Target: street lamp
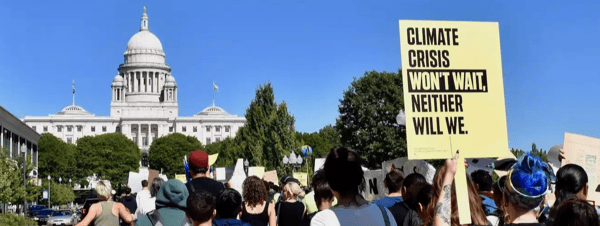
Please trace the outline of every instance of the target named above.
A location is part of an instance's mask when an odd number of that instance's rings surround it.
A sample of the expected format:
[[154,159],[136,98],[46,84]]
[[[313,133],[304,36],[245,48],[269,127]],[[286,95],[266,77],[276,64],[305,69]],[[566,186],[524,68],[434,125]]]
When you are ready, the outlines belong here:
[[303,160],[301,156],[296,156],[294,152],[292,152],[289,158],[286,156],[284,156],[283,161],[284,165],[292,165],[292,170],[299,165],[302,164]]
[[50,193],[51,188],[50,190],[51,177],[49,174],[47,178],[49,183],[48,196],[48,208],[51,208],[51,204]]
[[62,183],[62,177],[59,177],[59,183]]
[[27,150],[27,145],[24,143],[21,147],[21,152],[23,152],[23,179],[25,195],[24,198],[24,202],[23,211],[25,217],[26,215],[27,207],[27,203],[26,199],[27,195],[26,184],[26,168]]
[[246,159],[244,162],[244,169],[247,177],[248,175],[249,161]]
[[396,117],[396,121],[401,127],[402,131],[404,131],[406,127],[406,119],[405,112],[401,109],[400,109],[399,113]]

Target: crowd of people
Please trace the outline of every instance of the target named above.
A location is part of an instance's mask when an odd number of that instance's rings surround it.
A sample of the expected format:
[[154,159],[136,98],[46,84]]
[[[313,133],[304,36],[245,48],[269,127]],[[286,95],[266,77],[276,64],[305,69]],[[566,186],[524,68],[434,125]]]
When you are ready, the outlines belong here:
[[[456,192],[467,192],[472,225],[509,226],[600,226],[598,213],[594,204],[587,200],[589,190],[587,174],[581,166],[574,164],[567,164],[554,173],[549,165],[538,157],[526,154],[517,159],[501,162],[507,174],[494,181],[491,174],[484,170],[478,170],[467,176],[467,191],[457,191],[454,182],[459,162],[458,150],[454,158],[447,160],[436,172],[431,185],[422,174],[414,173],[406,175],[399,169],[393,169],[387,173],[384,182],[388,192],[387,196],[375,201],[366,200],[362,194],[365,187],[364,174],[358,154],[354,151],[346,148],[333,148],[327,156],[323,168],[315,172],[309,189],[302,187],[299,181],[290,176],[282,177],[278,186],[254,176],[247,177],[243,182],[241,192],[227,185],[211,179],[211,162],[207,153],[203,151],[192,151],[189,158],[191,180],[186,184],[172,178],[166,182],[159,178],[154,179],[149,187],[147,180],[142,182],[143,189],[134,200],[128,189],[118,202],[111,200],[111,187],[102,182],[98,183],[96,189],[100,202],[91,206],[88,214],[78,225],[126,225],[158,225],[277,226],[310,226],[365,225],[390,226],[398,225],[419,226],[460,226]],[[552,191],[556,200],[552,204],[547,198]]]

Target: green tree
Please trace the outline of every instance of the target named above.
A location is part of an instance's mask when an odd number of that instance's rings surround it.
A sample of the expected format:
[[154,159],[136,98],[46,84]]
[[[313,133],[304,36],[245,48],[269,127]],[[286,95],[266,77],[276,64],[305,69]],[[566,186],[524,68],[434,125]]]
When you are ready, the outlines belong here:
[[256,91],[256,95],[246,112],[245,117],[247,121],[245,126],[240,129],[235,138],[235,142],[237,146],[232,149],[239,148],[240,153],[239,157],[250,160],[250,165],[264,166],[268,170],[276,170],[281,173],[282,172],[288,173],[284,167],[282,160],[284,155],[288,155],[293,151],[298,155],[300,151],[300,147],[295,137],[294,117],[290,115],[287,109],[287,105],[284,101],[280,104],[275,103],[275,99],[272,84],[268,83],[259,87]]
[[217,160],[214,165],[216,167],[234,167],[238,158],[240,158],[241,154],[240,147],[233,138],[228,138],[219,142],[215,142],[205,146],[206,151],[210,154],[214,154],[219,153],[219,156]]
[[129,171],[138,171],[141,158],[140,150],[137,144],[120,133],[110,133],[94,136],[87,136],[80,138],[77,142],[77,149],[80,154],[78,158],[77,165],[83,175],[91,175],[95,174],[101,178],[110,180],[113,187],[127,184],[128,174]]
[[[72,188],[69,184],[64,184],[64,180],[62,185],[58,180],[55,181],[53,177],[51,185],[50,196],[51,204],[54,205],[62,205],[67,204],[74,201],[76,196]],[[40,190],[47,190],[48,188],[48,181],[43,179],[42,186],[38,188],[42,189]]]
[[198,150],[202,150],[203,146],[197,138],[193,136],[188,136],[178,133],[173,133],[157,139],[153,141],[149,151],[148,159],[150,168],[159,170],[163,169],[163,174],[170,178],[174,178],[175,174],[184,174],[185,172],[183,161],[184,156],[188,155],[191,151]]
[[[21,155],[15,159],[10,158],[5,152],[6,148],[1,146],[2,151],[0,151],[0,192],[0,203],[23,203],[23,198],[25,195],[25,189],[27,192],[27,198],[28,202],[32,202],[39,195],[37,191],[38,187],[28,182],[27,189],[23,188],[23,159]],[[31,162],[31,156],[27,156],[26,172],[30,172],[33,170],[33,166]]]
[[398,73],[369,71],[365,73],[363,77],[354,80],[348,89],[343,93],[343,97],[340,101],[339,109],[340,115],[336,121],[335,127],[341,136],[341,144],[357,151],[365,162],[369,168],[380,168],[380,164],[384,161],[400,157],[407,156],[405,133],[397,123],[395,119],[400,109],[404,109],[401,70]]
[[49,175],[57,178],[61,177],[66,180],[71,179],[75,182],[79,183],[89,175],[82,174],[83,171],[79,170],[77,163],[77,159],[81,157],[75,144],[67,144],[62,139],[58,138],[50,133],[44,133],[38,143],[38,159],[39,157],[38,169],[40,178],[45,178]]

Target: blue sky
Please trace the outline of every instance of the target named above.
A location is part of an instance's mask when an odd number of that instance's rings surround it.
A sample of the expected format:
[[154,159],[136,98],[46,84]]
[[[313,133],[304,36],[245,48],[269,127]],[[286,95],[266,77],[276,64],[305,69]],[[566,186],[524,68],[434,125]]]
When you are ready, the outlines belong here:
[[600,16],[600,1],[579,2],[575,1],[427,1],[282,1],[266,0],[244,1],[179,1],[175,4],[165,1],[147,1],[13,1],[0,3],[0,104],[18,117],[54,114],[71,103],[71,78],[76,80],[76,104],[99,116],[110,115],[111,82],[123,57],[127,42],[139,29],[143,4],[148,8],[150,30],[160,39],[178,86],[180,116],[192,116],[212,103],[212,80],[221,88],[215,102],[231,114],[244,115],[257,87],[270,80],[273,84],[277,101],[287,101],[290,112],[295,116],[297,131],[312,132],[334,122],[338,114],[339,99],[355,77],[361,77],[365,71],[397,71],[400,67],[398,19],[431,20],[498,21],[500,28],[509,146],[529,150],[532,142],[545,149],[563,142],[564,131],[600,138],[600,72],[597,68],[600,64]]

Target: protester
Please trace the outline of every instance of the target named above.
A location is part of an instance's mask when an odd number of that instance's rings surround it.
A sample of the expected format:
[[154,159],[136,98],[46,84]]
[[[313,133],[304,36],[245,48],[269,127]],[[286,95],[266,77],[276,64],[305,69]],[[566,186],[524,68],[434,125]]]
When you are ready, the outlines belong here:
[[218,197],[218,195],[226,188],[223,184],[214,180],[210,176],[211,165],[217,160],[211,157],[204,151],[200,150],[198,151],[192,151],[189,156],[189,160],[190,174],[192,180],[186,185],[190,193],[196,190],[205,190],[210,192],[214,197]]
[[189,195],[186,202],[187,207],[186,214],[187,218],[191,219],[194,226],[209,226],[214,225],[212,221],[215,217],[217,212],[215,208],[216,206],[216,201],[214,196],[209,192],[205,190],[197,190]]
[[[135,197],[131,193],[131,188],[126,186],[125,193],[121,196],[120,201],[129,211],[132,215],[133,216],[137,209],[137,205]],[[129,225],[129,223],[125,222],[121,222],[121,224],[122,226]]]
[[119,218],[128,223],[131,223],[133,220],[133,216],[126,207],[122,204],[111,200],[111,194],[112,188],[103,181],[97,183],[95,190],[100,201],[100,202],[91,205],[88,213],[84,219],[79,223],[75,226],[86,226],[92,223],[99,226],[104,225],[119,225]]
[[584,200],[576,199],[572,199],[562,202],[555,212],[553,223],[547,226],[599,226],[600,224],[598,216],[595,207],[590,204]]
[[251,226],[250,224],[237,219],[241,213],[242,207],[242,197],[240,193],[236,190],[232,188],[226,188],[219,196],[216,201],[217,218],[212,219],[212,223],[217,226]]
[[291,181],[283,186],[283,195],[280,200],[275,206],[276,213],[277,217],[277,225],[282,226],[298,226],[303,218],[306,211],[303,204],[298,201],[298,197],[304,197],[304,192],[298,183],[293,181]]
[[475,185],[477,189],[479,195],[482,200],[483,209],[486,216],[491,215],[497,215],[498,209],[493,199],[492,188],[493,182],[492,177],[488,171],[482,170],[478,170],[471,173],[471,178]]
[[138,206],[137,211],[136,209],[135,215],[136,219],[140,219],[144,215],[156,208],[155,203],[157,194],[160,188],[164,184],[164,180],[158,177],[156,177],[152,180],[152,184],[149,188],[147,180],[143,180],[142,183],[143,188],[142,191],[138,192],[136,199]]
[[283,191],[283,186],[289,182],[292,181],[298,181],[296,182],[301,183],[296,179],[294,178],[290,175],[285,175],[287,176],[283,176],[280,181],[280,185],[281,185],[278,190],[278,193],[274,194],[273,199],[271,199],[275,202],[273,203],[277,203],[282,195]]
[[430,201],[431,197],[430,195],[431,187],[427,182],[423,175],[416,173],[412,173],[405,178],[402,184],[402,192],[404,201],[395,204],[389,208],[389,209],[398,225],[410,225],[408,226],[416,225],[418,226],[423,225],[423,221],[420,216],[421,212],[426,208]]
[[311,222],[311,226],[316,226],[361,225],[396,225],[396,222],[387,208],[378,206],[365,200],[361,193],[364,188],[364,173],[361,167],[359,157],[355,151],[344,148],[333,148],[327,156],[324,166],[325,175],[334,195],[338,201],[337,206],[320,212],[315,215]]
[[402,192],[402,188],[404,177],[402,172],[398,169],[393,169],[387,173],[383,183],[388,190],[388,195],[375,201],[375,204],[388,208],[392,206],[397,203],[403,202]]
[[[313,176],[311,187],[313,187],[313,191],[305,196],[305,199],[303,199],[303,203],[305,203],[305,207],[307,208],[307,212],[305,216],[300,225],[305,226],[309,226],[312,219],[317,212],[320,211],[331,208],[335,202],[335,198],[329,185],[326,178],[324,170],[320,169]],[[309,211],[307,206],[311,206],[308,202],[315,203],[317,210],[311,213],[308,212]],[[312,196],[308,196],[312,193]]]
[[512,166],[507,175],[505,185],[503,192],[502,208],[504,211],[504,217],[505,225],[544,225],[537,222],[538,213],[534,210],[541,206],[549,187],[549,180],[546,170],[547,166],[540,158],[527,154],[520,157],[516,164]]
[[557,179],[555,189],[555,195],[556,199],[553,206],[550,211],[548,221],[546,225],[552,225],[555,216],[557,216],[559,207],[566,201],[572,199],[586,200],[588,193],[588,178],[587,174],[584,169],[580,166],[575,164],[568,164],[561,167],[557,172],[556,177]]
[[162,225],[168,226],[173,225],[189,225],[188,218],[186,218],[186,206],[189,194],[187,189],[183,183],[175,179],[170,179],[160,187],[156,197],[156,209],[140,217],[136,223],[136,225],[143,226],[147,226],[156,225],[156,222],[160,221]]
[[264,184],[261,179],[256,176],[250,176],[244,180],[243,185],[243,197],[244,201],[242,207],[242,214],[240,219],[245,222],[249,223],[253,226],[265,226],[268,224],[272,226],[276,226],[276,215],[274,207],[271,203],[267,201],[268,192]]
[[[496,183],[493,184],[493,198],[494,202],[497,207],[501,207],[502,206],[503,191],[505,187],[506,176],[501,176],[503,177],[498,178]],[[502,209],[503,208],[497,208],[497,211],[491,214],[492,215],[487,215],[486,217],[491,224],[492,226],[496,226],[503,225],[504,221],[503,219],[504,213]]]
[[[459,217],[457,200],[456,195],[456,189],[454,185],[454,177],[457,169],[458,157],[458,150],[454,158],[446,160],[445,165],[440,168],[434,177],[432,188],[432,200],[427,207],[423,225],[430,226],[445,226],[450,225],[455,226],[459,226]],[[472,225],[489,225],[481,204],[481,200],[477,194],[476,188],[467,174],[467,185]]]

